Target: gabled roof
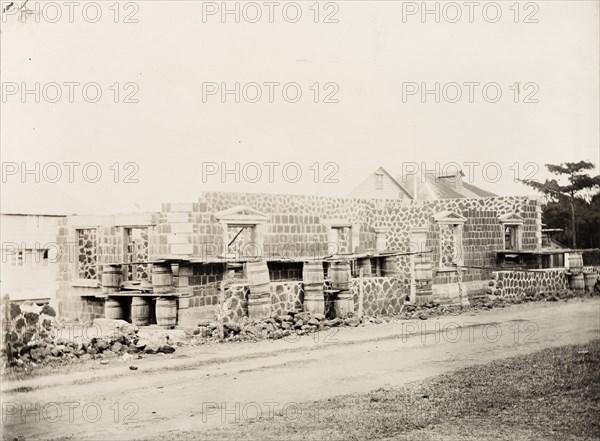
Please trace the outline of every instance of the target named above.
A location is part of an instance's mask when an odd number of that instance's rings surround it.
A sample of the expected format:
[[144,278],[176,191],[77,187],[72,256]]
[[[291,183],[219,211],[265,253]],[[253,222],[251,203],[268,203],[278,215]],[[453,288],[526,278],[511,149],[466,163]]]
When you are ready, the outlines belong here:
[[417,174],[415,180],[415,175],[399,176],[397,179],[404,187],[411,196],[415,196],[415,184],[416,186],[416,199],[432,200],[443,199],[477,198],[488,197],[496,197],[497,195],[482,189],[476,186],[463,181],[464,173],[461,171],[453,175],[441,176],[436,176],[434,172],[426,172]]
[[389,177],[399,188],[401,190],[405,193],[411,198],[412,198],[411,194],[407,191],[405,187],[384,168],[385,167],[380,166],[375,172],[376,173],[383,173]]
[[360,187],[374,174],[383,174],[389,177],[392,182],[397,186],[399,190],[406,194],[408,197],[412,199],[412,196],[402,184],[387,171],[384,167],[380,166],[377,170],[367,176],[350,194],[354,193],[355,190]]

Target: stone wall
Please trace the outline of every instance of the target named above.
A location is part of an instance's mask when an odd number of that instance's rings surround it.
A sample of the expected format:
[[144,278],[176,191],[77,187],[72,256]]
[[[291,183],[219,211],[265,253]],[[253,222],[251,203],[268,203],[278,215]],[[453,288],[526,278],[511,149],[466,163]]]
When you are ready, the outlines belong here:
[[[185,299],[186,305],[185,311],[179,310],[179,326],[195,326],[199,323],[217,320],[220,302],[220,291],[217,287],[197,286],[191,288],[192,296]],[[289,281],[287,282],[274,282],[270,283],[271,299],[271,316],[282,315],[287,311],[293,310],[301,311],[303,303],[302,281]],[[248,298],[251,287],[244,281],[243,283],[231,283],[227,285],[223,298],[223,318],[225,323],[239,322],[248,316]]]
[[355,278],[351,280],[350,289],[353,296],[355,313],[359,312],[359,293],[362,285],[363,295],[363,314],[369,316],[399,314],[406,297],[410,292],[405,286],[403,290],[398,280],[394,278],[382,277],[365,277],[361,279]]
[[[472,266],[481,266],[495,262],[495,256],[491,251],[503,248],[503,230],[498,218],[502,215],[515,213],[524,218],[523,233],[523,249],[534,249],[541,244],[541,210],[537,199],[526,197],[508,197],[469,199],[451,199],[432,201],[383,200],[371,199],[352,199],[318,196],[210,192],[202,194],[198,203],[182,204],[164,204],[160,214],[156,237],[151,237],[151,258],[169,255],[183,255],[199,258],[208,258],[221,254],[223,229],[215,217],[215,213],[240,206],[247,206],[268,216],[269,220],[265,227],[263,256],[267,258],[289,257],[308,258],[327,254],[329,247],[327,233],[329,225],[341,221],[352,226],[355,245],[358,240],[359,250],[374,250],[376,242],[375,227],[388,227],[387,246],[390,250],[405,251],[410,249],[410,228],[421,227],[429,228],[427,244],[434,252],[433,258],[436,265],[440,260],[439,240],[440,228],[433,220],[433,215],[445,211],[451,211],[467,218],[463,234],[464,261]],[[473,270],[465,274],[466,282],[471,277],[481,277],[480,272]]]
[[302,311],[303,307],[303,301],[304,297],[302,281],[293,281],[289,282],[272,282],[270,287],[271,293],[271,315],[283,315],[288,311]]
[[224,323],[240,322],[244,317],[248,317],[248,296],[250,292],[249,286],[245,284],[233,284],[228,286],[224,293],[223,316]]
[[547,292],[554,293],[568,288],[568,280],[564,269],[544,269],[525,272],[526,271],[500,271],[492,273],[492,279],[489,283],[488,293],[494,295],[502,297],[515,297],[525,294],[530,295]]

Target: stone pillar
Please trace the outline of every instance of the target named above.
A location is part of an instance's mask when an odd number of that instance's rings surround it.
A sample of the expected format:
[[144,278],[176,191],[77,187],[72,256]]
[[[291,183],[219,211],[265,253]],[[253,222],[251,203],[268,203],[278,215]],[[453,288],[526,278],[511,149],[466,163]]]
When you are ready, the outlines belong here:
[[178,314],[180,315],[182,311],[188,309],[192,295],[192,290],[189,285],[189,279],[193,274],[193,266],[188,264],[183,264],[183,263],[178,266],[178,274],[176,287],[179,294],[178,303]]
[[178,276],[178,282],[177,286],[180,287],[188,287],[189,285],[189,277],[193,275],[193,269],[192,265],[182,264],[179,265]]
[[270,278],[266,261],[261,261],[257,262],[247,262],[245,265],[245,273],[250,285],[250,292],[248,298],[248,315],[250,319],[261,319],[270,317],[271,309]]
[[377,227],[376,229],[375,227],[376,239],[376,250],[382,252],[380,251],[385,251],[387,248],[387,233],[390,229],[387,227]]
[[314,314],[324,314],[325,310],[324,293],[324,280],[323,261],[310,261],[303,264],[303,277],[304,299],[303,307],[305,312],[308,312]]

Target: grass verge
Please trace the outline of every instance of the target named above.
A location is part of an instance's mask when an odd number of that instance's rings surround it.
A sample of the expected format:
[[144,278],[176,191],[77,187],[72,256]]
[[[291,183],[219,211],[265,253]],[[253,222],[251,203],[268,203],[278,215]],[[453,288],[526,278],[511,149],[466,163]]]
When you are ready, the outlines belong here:
[[200,435],[203,440],[362,440],[366,439],[423,440],[577,440],[600,439],[600,339],[586,345],[561,347],[464,369],[399,388],[379,389],[366,394],[352,394],[321,401],[288,405],[286,412],[278,412],[253,420],[249,419],[202,433],[178,432],[176,439],[193,439]]

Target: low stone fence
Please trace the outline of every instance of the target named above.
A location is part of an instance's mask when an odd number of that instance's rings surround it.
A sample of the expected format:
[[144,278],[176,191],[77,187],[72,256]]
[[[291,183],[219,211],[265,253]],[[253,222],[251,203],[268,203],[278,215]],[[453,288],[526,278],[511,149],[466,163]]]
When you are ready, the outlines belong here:
[[[359,294],[362,286],[363,295],[362,300],[364,315],[373,316],[385,314],[395,314],[400,313],[403,302],[408,292],[404,292],[400,283],[397,279],[388,277],[366,277],[361,279],[355,278],[350,280],[350,291],[354,300],[354,310],[357,314],[359,310]],[[302,281],[283,281],[270,283],[271,300],[271,316],[284,315],[288,311],[303,311],[304,291]],[[218,291],[205,290],[206,296],[203,300],[199,289],[195,290],[195,297],[185,312],[180,309],[178,324],[185,326],[194,325],[193,322],[211,321],[217,319],[219,312]],[[251,288],[247,282],[229,284],[225,290],[223,302],[223,323],[237,323],[243,321],[248,315],[248,298]],[[331,289],[330,282],[326,281],[324,285],[325,290]],[[332,299],[325,298],[326,308],[331,303]]]
[[[219,291],[210,289],[206,290],[195,289],[192,301],[184,313],[180,309],[179,324],[185,326],[196,325],[192,322],[213,321],[218,318],[220,301],[219,296]],[[270,286],[271,296],[271,316],[282,315],[289,311],[302,311],[303,299],[303,292],[302,281],[283,281],[281,282],[271,282]],[[228,285],[224,293],[223,302],[223,323],[239,323],[244,317],[248,317],[248,297],[250,293],[250,287],[248,282],[234,283]]]
[[350,288],[354,301],[354,307],[355,313],[358,313],[360,305],[360,292],[362,288],[362,306],[363,314],[369,316],[375,316],[383,314],[388,315],[400,313],[405,298],[408,293],[402,293],[400,283],[396,278],[384,277],[366,277],[351,279]]
[[516,297],[522,295],[533,295],[538,293],[551,292],[556,292],[569,288],[568,279],[564,268],[558,268],[556,269],[547,269],[524,271],[501,271],[493,272],[487,293],[501,297]]
[[280,282],[271,282],[270,288],[271,294],[271,316],[277,315],[282,316],[288,311],[302,311],[304,298],[303,285],[302,281],[284,281]]

